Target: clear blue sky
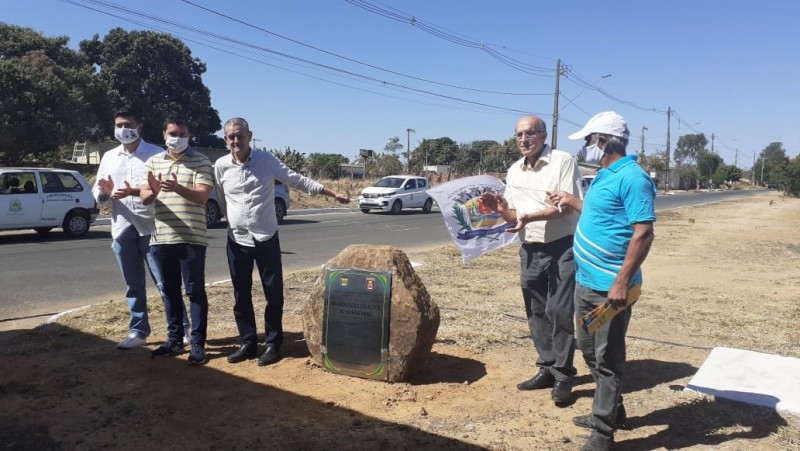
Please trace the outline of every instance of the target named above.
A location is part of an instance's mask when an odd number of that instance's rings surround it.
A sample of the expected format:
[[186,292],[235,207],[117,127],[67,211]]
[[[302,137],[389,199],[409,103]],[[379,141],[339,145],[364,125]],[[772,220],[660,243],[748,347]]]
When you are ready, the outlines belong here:
[[[170,32],[183,41],[209,68],[202,78],[223,121],[237,115],[249,120],[258,147],[341,154],[353,160],[361,147],[381,151],[392,135],[406,145],[409,127],[412,150],[421,139],[447,136],[459,143],[485,139],[502,141],[512,136],[515,119],[524,112],[539,113],[552,128],[556,59],[569,68],[561,83],[558,147],[574,153],[581,145],[566,138],[595,112],[613,109],[627,118],[632,134],[630,148],[640,149],[642,126],[648,153],[666,147],[667,106],[676,112],[671,123],[671,149],[683,133],[717,134],[715,148],[730,165],[738,148],[738,166],[749,169],[756,155],[770,142],[781,141],[791,158],[800,152],[800,2],[793,0],[758,2],[738,0],[616,1],[338,0],[232,1],[191,0],[202,7],[177,0],[148,0],[136,2],[69,0],[0,0],[5,23],[33,28],[48,36],[69,36],[71,46],[116,27]],[[610,97],[585,86],[601,87]]]

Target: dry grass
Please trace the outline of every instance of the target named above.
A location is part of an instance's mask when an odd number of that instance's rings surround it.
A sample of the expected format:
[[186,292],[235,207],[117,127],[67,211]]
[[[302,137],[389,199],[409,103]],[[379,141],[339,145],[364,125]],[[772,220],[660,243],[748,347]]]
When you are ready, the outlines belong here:
[[[635,311],[629,334],[629,362],[645,362],[631,369],[632,380],[653,378],[657,381],[687,381],[713,346],[725,346],[800,357],[800,249],[800,232],[795,228],[800,221],[800,200],[759,197],[712,207],[689,208],[660,213],[656,228],[657,238],[645,267],[645,292]],[[464,266],[455,247],[450,245],[427,251],[409,254],[410,261],[422,264],[416,269],[441,311],[442,319],[436,342],[465,349],[479,360],[485,352],[497,353],[531,347],[518,285],[518,248],[513,245],[476,259]],[[663,430],[649,426],[632,432],[626,449],[680,448],[703,444],[711,446],[741,438],[734,446],[800,450],[800,419],[775,414],[774,410],[719,401],[703,396],[688,396],[680,390],[683,384],[655,383],[649,388],[626,393],[626,403],[647,425],[664,424]],[[61,318],[58,323],[111,341],[125,335],[128,313],[123,302],[106,302]],[[232,298],[230,287],[209,287],[209,337],[233,337],[237,335],[231,312]],[[286,275],[286,317],[296,319],[320,271],[316,269]],[[3,354],[59,349],[59,337],[49,337],[47,327],[37,329],[38,338],[22,340]],[[161,301],[150,297],[151,323],[154,331],[165,330]],[[360,186],[352,181],[340,181],[341,185],[327,185],[333,189],[356,193]],[[662,362],[663,367],[647,366]]]

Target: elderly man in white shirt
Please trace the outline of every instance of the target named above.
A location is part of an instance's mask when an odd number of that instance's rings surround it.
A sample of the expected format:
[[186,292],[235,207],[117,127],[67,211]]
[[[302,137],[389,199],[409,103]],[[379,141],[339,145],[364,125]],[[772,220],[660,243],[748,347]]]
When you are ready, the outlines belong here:
[[162,279],[150,257],[150,239],[153,229],[154,207],[142,205],[139,195],[139,186],[147,180],[144,165],[146,159],[164,150],[141,139],[142,124],[138,113],[126,108],[116,112],[114,118],[114,135],[121,145],[106,152],[102,157],[92,192],[99,205],[111,203],[112,237],[112,248],[118,261],[126,287],[126,298],[130,311],[129,335],[117,345],[117,349],[124,350],[145,345],[151,330],[149,323],[147,307],[145,261],[157,287],[161,287]]
[[269,152],[253,151],[250,145],[252,133],[247,122],[241,118],[231,118],[224,125],[225,141],[232,153],[217,160],[215,164],[215,178],[218,201],[228,220],[227,256],[234,290],[234,315],[240,335],[241,347],[227,358],[230,363],[237,363],[258,356],[258,341],[256,321],[252,300],[252,273],[255,264],[258,269],[267,303],[264,315],[265,327],[265,348],[258,360],[258,366],[273,364],[281,358],[279,353],[283,338],[282,319],[284,298],[281,254],[274,200],[274,180],[279,180],[289,186],[313,195],[319,193],[333,198],[343,204],[349,203],[349,197],[326,188],[318,182],[294,172]]
[[536,362],[538,372],[531,378],[517,385],[518,390],[534,390],[552,388],[551,399],[558,405],[566,405],[572,401],[572,381],[577,372],[573,364],[574,352],[573,298],[575,283],[575,266],[572,245],[579,214],[571,209],[563,209],[550,204],[547,192],[552,191],[564,191],[582,199],[578,165],[569,153],[551,148],[546,143],[547,133],[544,121],[535,116],[523,116],[516,123],[515,136],[522,158],[511,165],[506,176],[507,186],[504,196],[487,193],[482,196],[489,208],[501,214],[508,223],[517,224],[506,231],[518,232],[522,245],[520,251],[521,286],[530,333],[538,355]]

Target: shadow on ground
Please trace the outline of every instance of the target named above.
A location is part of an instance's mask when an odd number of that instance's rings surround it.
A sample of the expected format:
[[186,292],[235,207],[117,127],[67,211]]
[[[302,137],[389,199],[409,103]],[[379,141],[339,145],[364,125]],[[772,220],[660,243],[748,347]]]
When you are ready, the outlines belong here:
[[699,399],[695,401],[655,411],[640,417],[629,418],[627,425],[633,428],[650,426],[667,427],[649,436],[616,442],[616,450],[631,450],[656,449],[668,444],[670,449],[682,449],[700,445],[716,446],[732,440],[741,439],[758,440],[769,436],[788,423],[774,409],[758,407],[722,400]]
[[[428,433],[409,426],[387,422],[344,408],[262,384],[258,384],[208,367],[189,367],[184,358],[150,358],[149,350],[141,348],[123,352],[113,350],[114,343],[56,324],[40,327],[23,334],[0,334],[0,348],[4,369],[0,375],[0,441],[5,449],[105,449],[128,448],[225,449],[482,449],[461,441]],[[233,338],[208,343],[211,355],[222,356],[237,344]],[[459,377],[474,378],[478,371],[469,365]],[[290,344],[286,351],[293,355],[302,354]]]

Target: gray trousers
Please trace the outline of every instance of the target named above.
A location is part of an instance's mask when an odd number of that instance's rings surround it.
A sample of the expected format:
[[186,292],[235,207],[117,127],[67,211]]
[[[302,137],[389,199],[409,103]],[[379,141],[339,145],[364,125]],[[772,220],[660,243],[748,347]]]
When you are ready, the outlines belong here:
[[[578,346],[596,384],[592,407],[592,412],[595,428],[598,433],[605,436],[611,436],[618,425],[616,424],[617,412],[622,404],[622,393],[623,373],[626,356],[625,338],[631,315],[631,307],[616,315],[610,322],[603,325],[592,335],[579,327],[577,333]],[[575,312],[577,319],[607,301],[607,292],[593,290],[578,283],[575,289]]]
[[521,264],[520,280],[529,328],[533,342],[538,354],[536,366],[542,369],[549,370],[556,380],[565,381],[575,376],[576,370],[573,364],[574,352],[574,306],[573,301],[575,282],[575,265],[572,247],[573,237],[571,235],[549,243],[527,243],[522,245],[519,252]]

